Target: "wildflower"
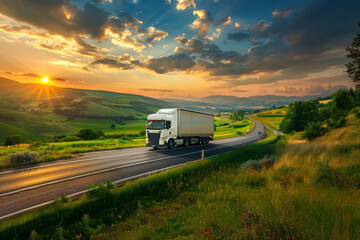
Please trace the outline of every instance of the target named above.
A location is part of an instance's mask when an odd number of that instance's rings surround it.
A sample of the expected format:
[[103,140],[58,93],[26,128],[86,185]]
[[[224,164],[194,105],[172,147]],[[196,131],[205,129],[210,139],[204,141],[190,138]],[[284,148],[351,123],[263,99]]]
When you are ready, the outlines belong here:
[[293,230],[293,225],[292,224],[289,225],[291,230],[292,228]]
[[245,225],[244,228],[245,230],[249,230],[249,226],[247,225]]
[[295,236],[292,236],[292,240],[296,240]]
[[205,228],[205,232],[208,238],[210,236],[210,232],[206,229]]
[[256,236],[254,235],[252,235],[253,239],[256,239]]

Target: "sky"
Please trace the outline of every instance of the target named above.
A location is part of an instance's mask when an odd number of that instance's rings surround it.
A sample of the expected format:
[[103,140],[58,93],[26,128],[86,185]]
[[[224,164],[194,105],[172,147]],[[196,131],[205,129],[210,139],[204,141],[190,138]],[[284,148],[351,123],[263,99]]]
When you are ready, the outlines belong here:
[[157,98],[182,98],[205,97],[211,95],[231,95],[241,97],[261,95],[303,96],[329,93],[351,85],[344,71],[344,65],[347,61],[345,47],[349,46],[358,31],[360,1],[316,0],[282,0],[278,1],[260,0],[80,0],[0,0],[0,77],[10,78],[21,82],[41,82],[42,78],[47,77],[53,86],[104,90],[144,95]]

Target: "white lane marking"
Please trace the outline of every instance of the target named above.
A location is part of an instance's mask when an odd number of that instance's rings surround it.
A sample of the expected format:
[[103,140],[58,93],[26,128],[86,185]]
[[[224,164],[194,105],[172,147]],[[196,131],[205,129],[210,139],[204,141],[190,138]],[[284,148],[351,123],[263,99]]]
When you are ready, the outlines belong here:
[[[198,151],[192,152],[178,155],[165,157],[156,159],[138,162],[119,166],[105,169],[97,171],[79,175],[62,179],[57,180],[43,183],[41,184],[35,185],[5,193],[0,194],[0,197],[2,197],[33,189],[46,186],[49,185],[63,182],[80,178],[97,174],[115,170],[134,166],[143,164],[150,163],[167,159],[172,158],[180,157],[188,155],[196,154],[197,153],[201,153],[202,149]],[[219,149],[243,144],[245,142],[238,142],[240,143],[226,145],[221,147],[206,150],[207,152]]]
[[[166,170],[184,165],[198,160],[193,160],[193,161],[180,164],[160,169],[145,173],[130,177],[116,181],[113,183],[118,183],[127,181],[154,173]],[[17,211],[3,216],[0,216],[0,220],[19,214],[37,208],[47,205],[48,205],[54,202],[54,200],[50,200],[52,201],[49,201],[39,204],[20,210]],[[86,193],[89,190],[84,190],[82,191],[68,195],[68,197],[72,197]]]

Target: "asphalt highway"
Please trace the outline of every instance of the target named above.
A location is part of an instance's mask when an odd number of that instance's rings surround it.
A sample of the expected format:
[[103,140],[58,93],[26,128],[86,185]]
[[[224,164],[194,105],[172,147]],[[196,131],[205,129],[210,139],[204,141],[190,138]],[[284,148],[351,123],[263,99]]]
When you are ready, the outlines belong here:
[[250,144],[266,137],[266,131],[261,123],[251,119],[255,122],[255,126],[247,135],[231,138],[215,140],[206,145],[194,145],[186,148],[182,147],[171,149],[153,150],[150,148],[144,147],[114,150],[85,153],[78,157],[70,160],[65,160],[31,166],[20,169],[12,169],[0,171],[0,220],[52,203],[55,197],[59,196],[63,193],[71,197],[78,196],[86,192],[87,185],[94,183],[103,182],[109,179],[119,184],[147,175],[191,162],[201,158],[201,151],[205,150],[205,158],[213,156],[222,153],[231,151],[242,146]]

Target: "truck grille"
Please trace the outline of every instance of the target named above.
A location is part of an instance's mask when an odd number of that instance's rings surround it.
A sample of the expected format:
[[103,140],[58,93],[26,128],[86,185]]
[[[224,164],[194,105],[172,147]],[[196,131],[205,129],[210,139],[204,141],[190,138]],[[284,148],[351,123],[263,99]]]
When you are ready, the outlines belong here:
[[160,134],[158,133],[148,133],[148,142],[152,145],[157,145],[159,144]]

